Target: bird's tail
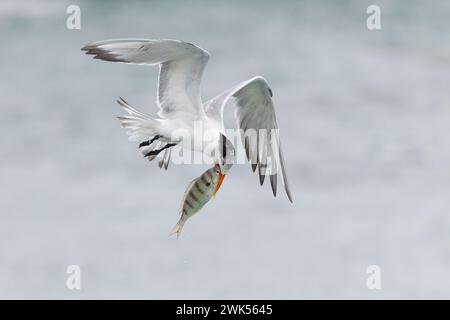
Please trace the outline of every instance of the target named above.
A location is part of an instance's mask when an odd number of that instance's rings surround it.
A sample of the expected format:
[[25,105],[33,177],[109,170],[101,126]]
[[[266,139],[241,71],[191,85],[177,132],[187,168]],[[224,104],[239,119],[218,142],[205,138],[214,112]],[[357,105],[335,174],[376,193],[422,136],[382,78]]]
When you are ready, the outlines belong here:
[[135,141],[144,140],[156,135],[159,122],[151,117],[137,110],[122,98],[120,96],[117,102],[129,115],[118,117],[121,126],[126,129],[130,140]]
[[182,229],[184,225],[184,223],[180,220],[175,226],[172,230],[170,234],[171,235],[176,234],[177,239],[178,239],[181,233]]

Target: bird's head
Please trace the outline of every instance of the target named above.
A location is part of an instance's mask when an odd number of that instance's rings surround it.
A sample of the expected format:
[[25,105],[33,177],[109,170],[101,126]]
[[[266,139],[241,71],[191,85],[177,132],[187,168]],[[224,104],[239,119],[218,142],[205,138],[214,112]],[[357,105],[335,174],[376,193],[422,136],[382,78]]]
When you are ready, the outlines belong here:
[[226,136],[221,133],[220,134],[220,140],[218,154],[219,155],[218,159],[218,163],[222,172],[222,173],[226,174],[235,162],[236,158],[235,148],[231,142]]
[[235,161],[235,150],[233,144],[222,134],[220,134],[220,143],[218,155],[216,163],[214,169],[215,167],[216,172],[219,176],[218,177],[218,181],[215,189],[213,193],[214,197],[221,185],[225,176],[231,168]]

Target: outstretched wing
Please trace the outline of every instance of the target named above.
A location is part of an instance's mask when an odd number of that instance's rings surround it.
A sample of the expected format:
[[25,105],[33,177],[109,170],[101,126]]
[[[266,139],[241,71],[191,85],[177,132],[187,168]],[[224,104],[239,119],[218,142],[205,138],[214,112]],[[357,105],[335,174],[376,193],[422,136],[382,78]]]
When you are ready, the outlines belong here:
[[108,61],[134,64],[151,65],[160,65],[158,88],[158,97],[157,102],[160,109],[158,115],[163,118],[177,117],[180,116],[196,118],[204,112],[201,106],[200,85],[203,71],[209,59],[208,52],[192,44],[176,40],[119,39],[114,40],[108,40],[91,43],[82,48],[87,54],[94,55],[94,58]]
[[278,173],[281,173],[282,180],[288,198],[292,202],[291,192],[288,183],[284,161],[280,142],[277,122],[272,97],[273,94],[266,81],[263,77],[256,77],[237,85],[208,101],[203,106],[207,116],[217,122],[217,124],[223,128],[223,109],[229,99],[233,97],[236,105],[235,114],[237,124],[240,129],[241,140],[244,146],[248,160],[250,161],[253,171],[258,170],[260,184],[263,185],[265,176],[269,174],[272,190],[275,197],[277,190]]

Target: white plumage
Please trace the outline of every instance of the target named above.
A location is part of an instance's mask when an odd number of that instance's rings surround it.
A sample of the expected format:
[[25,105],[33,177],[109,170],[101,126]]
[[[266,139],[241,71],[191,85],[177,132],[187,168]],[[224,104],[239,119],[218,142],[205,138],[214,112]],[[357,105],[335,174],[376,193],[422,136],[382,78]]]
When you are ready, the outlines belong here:
[[[235,116],[238,127],[242,130],[241,139],[253,169],[258,172],[261,185],[263,184],[265,176],[269,175],[273,194],[277,194],[277,177],[280,172],[288,199],[292,202],[282,153],[272,96],[272,91],[263,77],[258,76],[238,84],[203,104],[201,99],[200,88],[203,71],[209,59],[208,52],[192,44],[176,40],[119,39],[96,42],[86,45],[82,50],[98,59],[116,62],[147,65],[159,65],[160,69],[159,76],[157,101],[159,118],[155,119],[135,109],[122,99],[117,101],[129,114],[118,119],[133,139],[144,141],[140,146],[151,160],[162,150],[166,149],[159,166],[167,168],[171,147],[176,145],[196,151],[201,151],[215,158],[216,163],[220,164],[225,175],[233,163],[224,163],[223,144],[221,137],[226,136],[223,119],[223,108],[232,97],[236,105]],[[194,121],[202,121],[204,137],[193,137],[193,139],[204,139],[201,149],[196,148],[194,143],[170,139],[175,130],[183,129],[194,134],[193,125]],[[266,136],[258,137],[254,144],[245,133],[251,129],[269,132]],[[159,150],[152,149],[154,139],[167,145]],[[205,141],[206,136],[214,138]]]

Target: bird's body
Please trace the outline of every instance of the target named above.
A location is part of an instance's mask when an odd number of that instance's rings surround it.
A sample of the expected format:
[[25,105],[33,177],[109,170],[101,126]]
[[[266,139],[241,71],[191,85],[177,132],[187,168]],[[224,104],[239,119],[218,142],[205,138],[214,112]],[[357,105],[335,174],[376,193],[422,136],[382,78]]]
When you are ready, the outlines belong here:
[[[258,172],[261,186],[266,175],[270,176],[270,183],[275,196],[277,191],[277,177],[280,172],[288,199],[292,201],[285,171],[272,97],[272,91],[263,77],[254,77],[231,88],[203,104],[200,94],[200,87],[203,71],[209,59],[209,53],[193,44],[175,40],[118,39],[101,41],[86,45],[82,50],[98,59],[115,62],[148,65],[159,65],[160,71],[158,85],[157,104],[159,108],[158,117],[152,117],[137,110],[121,98],[117,101],[129,115],[119,117],[121,124],[127,131],[131,140],[141,141],[139,146],[143,154],[151,160],[164,150],[164,155],[159,165],[167,168],[170,158],[171,148],[176,146],[193,151],[201,152],[213,159],[220,169],[216,192],[225,176],[235,160],[235,149],[226,135],[222,111],[229,100],[234,99],[236,108],[235,115],[242,142],[253,170]],[[246,134],[253,130],[257,132],[256,138]]]

